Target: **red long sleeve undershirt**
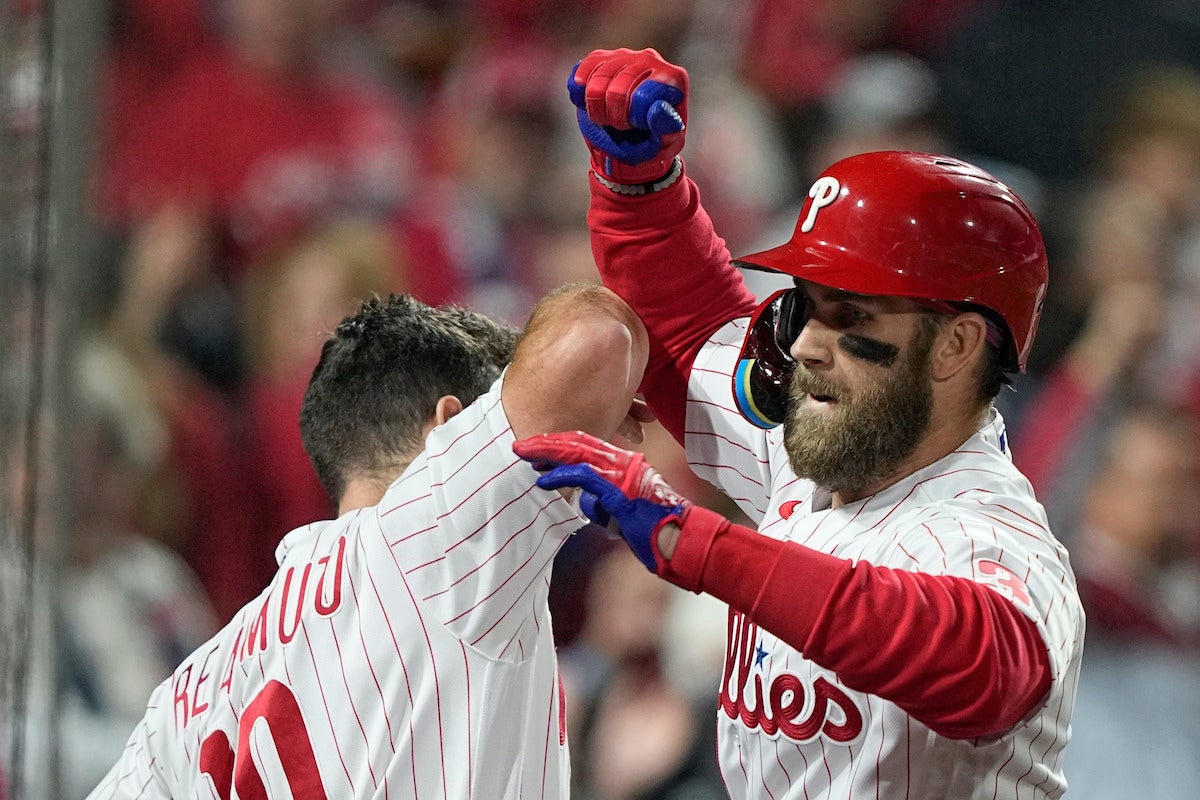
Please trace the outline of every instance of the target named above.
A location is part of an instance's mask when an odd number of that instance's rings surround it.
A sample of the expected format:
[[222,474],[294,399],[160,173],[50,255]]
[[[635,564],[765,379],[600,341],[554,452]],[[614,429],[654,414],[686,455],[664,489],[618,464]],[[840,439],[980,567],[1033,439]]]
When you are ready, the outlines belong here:
[[592,201],[588,217],[593,252],[605,284],[637,311],[649,333],[650,353],[641,389],[662,425],[683,443],[687,381],[695,356],[712,333],[731,320],[750,316],[758,303],[730,262],[730,254],[701,206],[699,189],[685,176],[667,190],[645,196],[619,196],[599,184],[591,175]]
[[679,586],[718,598],[819,665],[836,672],[846,686],[890,700],[937,733],[957,740],[1000,734],[1024,718],[1047,693],[1051,682],[1049,657],[1036,624],[999,593],[965,578],[913,572],[848,561],[790,542],[776,540],[734,523],[707,509],[693,505],[686,514],[676,549],[658,574]]
[[[690,509],[677,548],[661,575],[678,585],[717,597],[817,663],[836,672],[847,686],[891,700],[934,731],[951,738],[972,738],[1000,733],[1022,719],[1047,692],[1051,681],[1049,658],[1036,625],[1003,596],[970,580],[857,564],[755,533],[701,507]],[[698,189],[685,175],[674,187],[640,198],[616,195],[592,179],[592,203],[589,213],[593,250],[605,284],[629,303],[647,325],[652,348],[642,390],[664,426],[683,442],[688,376],[696,355],[711,333],[732,319],[748,316],[756,305],[702,207]]]

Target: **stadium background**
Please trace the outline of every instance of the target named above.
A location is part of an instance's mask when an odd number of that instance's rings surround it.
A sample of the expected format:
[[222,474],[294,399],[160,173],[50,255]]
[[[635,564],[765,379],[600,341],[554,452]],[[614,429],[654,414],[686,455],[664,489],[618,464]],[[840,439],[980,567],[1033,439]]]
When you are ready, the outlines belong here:
[[[730,5],[713,0],[0,0],[0,733],[0,799],[79,798],[115,757],[153,684],[270,578],[272,545],[290,528],[327,512],[293,432],[295,408],[322,333],[368,291],[410,290],[429,302],[463,302],[521,324],[535,298],[564,281],[593,277],[584,224],[586,157],[563,86],[571,64],[593,47],[652,46],[690,70],[693,83],[687,165],[734,254],[785,240],[812,174],[840,155],[877,148],[941,150],[989,167],[1031,203],[1048,237],[1051,289],[1029,374],[1001,398],[1018,461],[1034,483],[1089,592],[1088,661],[1067,769],[1073,798],[1129,797],[1129,774],[1143,797],[1169,800],[1200,784],[1200,601],[1196,426],[1200,392],[1200,6],[1187,0],[758,0]],[[570,699],[579,798],[720,797],[708,740],[725,623],[718,608],[654,583],[607,544],[574,541],[555,564],[554,608]],[[646,447],[676,485],[728,511],[728,504],[689,478],[676,448],[656,432]],[[637,751],[612,745],[650,730],[658,746]]]

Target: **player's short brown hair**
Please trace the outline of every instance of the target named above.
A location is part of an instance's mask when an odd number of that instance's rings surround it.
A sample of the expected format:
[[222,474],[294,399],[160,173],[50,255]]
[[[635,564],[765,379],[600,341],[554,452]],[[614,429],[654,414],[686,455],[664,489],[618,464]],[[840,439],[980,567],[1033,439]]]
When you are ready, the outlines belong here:
[[453,395],[467,405],[486,392],[510,360],[520,333],[516,329],[472,311],[454,306],[431,307],[408,295],[391,295],[385,299],[375,297],[361,304],[357,312],[343,320],[324,346],[307,388],[300,413],[301,439],[324,487],[336,503],[342,495],[351,476],[369,476],[385,485],[396,477],[396,468],[411,459],[423,446],[423,430],[442,396]]

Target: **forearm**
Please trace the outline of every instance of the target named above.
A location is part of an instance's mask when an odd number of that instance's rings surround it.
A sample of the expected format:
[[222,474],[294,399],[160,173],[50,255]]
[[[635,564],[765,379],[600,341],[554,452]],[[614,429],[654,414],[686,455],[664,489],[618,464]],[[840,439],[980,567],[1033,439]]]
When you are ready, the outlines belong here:
[[719,598],[821,666],[834,671],[847,686],[891,700],[934,731],[952,738],[970,738],[1001,733],[1025,716],[1048,691],[1051,679],[1048,653],[1035,623],[999,594],[968,579],[897,570],[839,559],[793,543],[776,540],[732,523],[705,509],[693,507],[673,548],[668,534],[660,543],[660,552],[672,551],[660,574],[678,585]]
[[549,296],[535,309],[507,373],[503,390],[503,405],[517,439],[545,432],[582,430],[604,439],[613,438],[630,407],[645,369],[648,347],[646,332],[639,319],[625,303],[608,290],[595,286],[570,286]]
[[731,263],[729,253],[700,203],[699,189],[685,175],[665,191],[634,197],[615,194],[591,178],[592,200],[588,218],[595,258],[606,286],[629,303],[647,327],[650,349],[643,390],[666,428],[682,440],[687,381],[692,362],[709,335],[730,320],[751,314],[756,302]]

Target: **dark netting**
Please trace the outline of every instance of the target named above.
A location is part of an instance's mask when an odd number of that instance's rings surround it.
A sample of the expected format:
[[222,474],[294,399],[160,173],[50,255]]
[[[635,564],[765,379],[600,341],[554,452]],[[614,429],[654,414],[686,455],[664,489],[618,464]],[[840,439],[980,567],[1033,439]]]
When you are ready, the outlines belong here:
[[0,0],[0,525],[0,799],[7,800],[60,797],[58,762],[55,598],[51,590],[63,550],[61,532],[71,504],[69,497],[55,488],[64,486],[71,467],[64,444],[69,441],[70,396],[61,368],[72,348],[72,307],[87,235],[81,175],[86,166],[87,139],[94,127],[84,122],[93,105],[95,70],[87,65],[102,30],[95,13],[78,14],[74,3],[58,9],[50,0]]
[[0,354],[0,448],[4,482],[0,496],[0,735],[4,744],[0,756],[5,798],[33,796],[28,776],[39,763],[42,749],[31,721],[30,706],[45,701],[34,697],[36,683],[31,676],[50,666],[37,656],[45,618],[39,611],[40,587],[34,577],[46,552],[39,531],[43,530],[39,482],[48,445],[45,423],[52,415],[46,392],[46,348],[49,307],[47,293],[47,183],[49,106],[47,95],[47,30],[42,10],[5,3],[0,6],[0,74],[5,82],[0,87],[0,263],[0,324],[4,335]]

